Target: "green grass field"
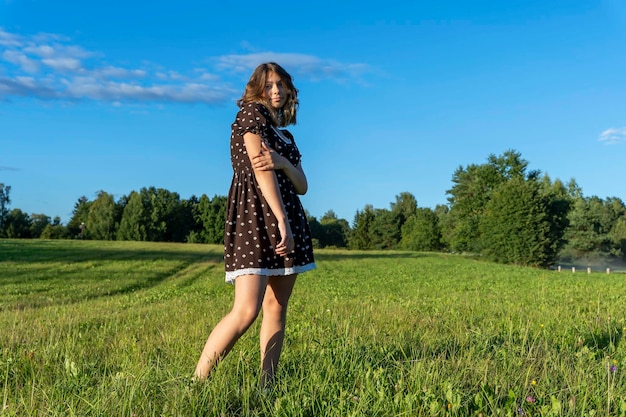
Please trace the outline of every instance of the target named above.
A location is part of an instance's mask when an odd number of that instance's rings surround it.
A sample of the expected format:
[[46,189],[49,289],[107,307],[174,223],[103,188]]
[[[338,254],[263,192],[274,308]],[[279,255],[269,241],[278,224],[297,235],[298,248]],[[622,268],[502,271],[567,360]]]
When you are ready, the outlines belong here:
[[555,272],[486,263],[461,256],[428,253],[321,250],[317,252],[318,269],[300,277],[291,300],[286,341],[276,382],[270,392],[259,392],[258,326],[253,326],[205,384],[189,381],[210,328],[230,309],[234,288],[223,283],[222,249],[218,246],[127,242],[0,240],[0,416],[417,416],[421,415],[492,416],[626,416],[626,274]]

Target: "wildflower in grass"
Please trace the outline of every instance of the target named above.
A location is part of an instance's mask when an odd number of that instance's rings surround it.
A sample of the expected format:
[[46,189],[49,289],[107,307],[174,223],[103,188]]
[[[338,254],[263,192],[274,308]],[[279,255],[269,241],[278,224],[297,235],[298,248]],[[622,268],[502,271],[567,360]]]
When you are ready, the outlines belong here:
[[617,367],[614,363],[610,368],[610,371],[613,373],[615,373],[617,369]]
[[525,400],[529,403],[534,403],[536,402],[536,398],[532,397],[534,396],[528,395]]
[[533,386],[537,384],[537,381],[536,380],[532,380],[531,382],[531,386],[532,384]]
[[517,412],[517,414],[521,416],[525,416],[526,414],[522,408],[520,407],[518,407]]

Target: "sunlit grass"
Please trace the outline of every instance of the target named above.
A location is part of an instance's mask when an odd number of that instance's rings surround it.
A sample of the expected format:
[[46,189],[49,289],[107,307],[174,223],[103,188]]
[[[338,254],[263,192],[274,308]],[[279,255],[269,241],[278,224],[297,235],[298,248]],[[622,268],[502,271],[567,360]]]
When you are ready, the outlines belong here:
[[210,329],[231,306],[233,287],[223,283],[222,250],[219,246],[123,242],[37,241],[0,241],[0,399],[2,416],[293,416],[482,415],[626,415],[626,350],[624,346],[626,278],[623,274],[576,274],[497,265],[452,255],[400,252],[317,251],[318,270],[300,276],[290,304],[286,343],[275,385],[268,394],[258,391],[258,326],[254,325],[204,385],[189,382],[198,356]]

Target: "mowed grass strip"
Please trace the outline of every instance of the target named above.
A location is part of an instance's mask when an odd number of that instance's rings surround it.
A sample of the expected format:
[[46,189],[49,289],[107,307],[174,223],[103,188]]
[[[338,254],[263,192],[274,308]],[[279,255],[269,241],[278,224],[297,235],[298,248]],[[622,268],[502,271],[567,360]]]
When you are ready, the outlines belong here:
[[0,309],[25,308],[68,303],[132,292],[156,285],[188,268],[198,269],[209,264],[220,263],[221,255],[215,247],[211,249],[190,245],[157,244],[143,245],[132,242],[122,245],[110,242],[74,241],[4,241],[0,258]]
[[460,256],[392,251],[368,252],[325,250],[317,251],[318,270],[300,276],[290,306],[286,343],[275,385],[270,393],[258,392],[258,323],[242,338],[229,357],[219,365],[207,383],[196,384],[189,382],[197,357],[210,330],[231,306],[234,287],[224,284],[221,246],[125,242],[57,241],[20,241],[0,240],[0,388],[3,416],[43,415],[162,416],[256,415],[260,416],[465,415],[626,415],[625,275],[547,271],[492,264]]

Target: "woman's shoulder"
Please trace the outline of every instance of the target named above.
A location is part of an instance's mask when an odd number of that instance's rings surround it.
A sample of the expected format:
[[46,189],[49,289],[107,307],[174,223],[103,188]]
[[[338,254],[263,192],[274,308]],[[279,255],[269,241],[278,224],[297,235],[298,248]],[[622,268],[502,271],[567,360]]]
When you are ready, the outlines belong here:
[[241,104],[239,110],[239,114],[251,115],[257,113],[259,113],[267,117],[269,114],[267,107],[262,103],[255,101],[251,101],[253,102],[249,102]]
[[250,102],[241,104],[232,128],[242,132],[250,131],[257,133],[269,127],[271,118],[267,108],[262,103],[256,102]]

